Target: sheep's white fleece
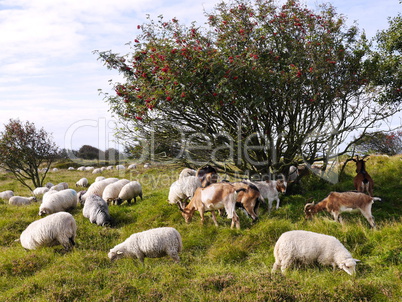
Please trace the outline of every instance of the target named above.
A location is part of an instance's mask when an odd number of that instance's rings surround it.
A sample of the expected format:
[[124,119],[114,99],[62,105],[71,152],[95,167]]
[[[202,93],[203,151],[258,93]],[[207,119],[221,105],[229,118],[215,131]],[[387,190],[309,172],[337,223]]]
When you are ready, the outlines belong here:
[[100,196],[92,194],[93,195],[88,196],[86,199],[83,209],[83,216],[89,219],[91,223],[95,223],[98,225],[103,226],[110,225],[111,221],[111,219],[106,201],[103,200]]
[[14,197],[14,192],[11,190],[5,190],[7,191],[0,192],[0,198],[5,200],[9,200],[13,195]]
[[121,204],[123,201],[127,200],[128,204],[133,198],[135,203],[136,201],[136,197],[139,196],[142,200],[142,189],[141,184],[137,181],[130,181],[130,182],[123,186],[120,192],[119,193],[117,200],[117,204]]
[[168,255],[177,262],[180,260],[179,255],[182,249],[182,240],[178,231],[171,227],[163,227],[159,228],[156,228],[133,234],[123,242],[112,248],[108,254],[111,261],[125,257],[138,258],[142,263],[145,257],[152,258],[162,257]]
[[84,177],[84,178],[79,179],[76,183],[76,187],[88,187],[88,179]]
[[128,179],[121,179],[117,181],[110,184],[106,186],[102,194],[102,198],[108,203],[112,202],[117,199],[120,192],[123,187],[130,182]]
[[34,197],[26,197],[16,196],[12,196],[11,198],[10,196],[9,203],[11,205],[27,205],[33,203],[31,202],[36,202],[36,198]]
[[66,189],[61,191],[55,191],[51,190],[44,194],[42,203],[39,208],[39,215],[46,214],[50,214],[63,211],[77,207],[77,194],[75,190],[71,189]]
[[296,230],[294,231],[289,231],[282,234],[276,243],[274,250],[275,262],[272,270],[273,272],[280,268],[282,272],[283,272],[294,263],[297,262],[305,264],[310,264],[317,262],[323,265],[332,265],[334,269],[338,266],[339,268],[344,270],[351,275],[355,273],[355,265],[358,260],[354,259],[348,251],[339,240],[332,236],[301,230]]
[[188,177],[184,177],[180,178],[172,184],[169,191],[168,200],[170,204],[182,203],[193,196],[195,192],[198,187],[201,187],[201,183],[200,179],[196,176],[186,176]]
[[37,197],[42,197],[45,193],[49,191],[49,188],[45,186],[46,187],[38,187],[33,190],[33,194]]
[[61,244],[67,251],[73,247],[77,228],[76,223],[72,215],[66,212],[59,212],[33,222],[21,233],[20,238],[21,245],[26,249],[30,250],[45,246],[51,246]]
[[103,192],[107,185],[108,185],[119,180],[118,178],[106,178],[106,179],[99,181],[97,181],[90,185],[86,193],[83,195],[82,196],[80,201],[82,202],[83,201],[85,202],[86,197],[91,195],[94,194],[100,196],[102,196]]

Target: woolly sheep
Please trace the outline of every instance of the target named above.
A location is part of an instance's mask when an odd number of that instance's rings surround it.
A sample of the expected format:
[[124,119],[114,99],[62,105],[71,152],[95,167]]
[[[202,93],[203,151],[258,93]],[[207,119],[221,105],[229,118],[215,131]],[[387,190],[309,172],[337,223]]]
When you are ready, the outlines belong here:
[[93,174],[98,174],[102,172],[102,169],[101,168],[97,168],[93,170],[92,173]]
[[100,196],[102,196],[104,190],[106,186],[110,184],[119,180],[118,178],[106,178],[106,179],[99,181],[95,182],[89,186],[89,187],[86,193],[82,195],[79,201],[83,204],[84,203],[87,196],[94,194]]
[[125,166],[123,165],[116,165],[116,170],[125,170]]
[[273,266],[272,272],[275,272],[279,268],[281,268],[282,273],[294,263],[312,264],[317,262],[323,265],[332,265],[334,269],[338,266],[341,269],[351,275],[355,273],[355,267],[358,260],[353,258],[348,251],[339,240],[332,236],[301,230],[296,230],[294,231],[289,231],[282,234],[276,243],[274,250],[275,262]]
[[156,228],[133,234],[123,242],[110,249],[108,256],[112,262],[113,261],[125,257],[138,258],[143,263],[145,257],[154,258],[162,257],[167,255],[177,262],[180,262],[179,254],[182,249],[182,240],[178,231],[171,227],[162,227],[160,228]]
[[48,187],[38,187],[33,190],[33,195],[38,199],[42,199],[43,195],[50,190]]
[[196,189],[202,185],[200,178],[196,176],[189,176],[185,177],[181,177],[170,186],[168,198],[168,202],[171,204],[178,204],[179,208],[184,208],[186,205],[186,201],[191,198],[194,194]]
[[9,200],[13,195],[14,197],[14,192],[11,190],[5,190],[7,191],[0,192],[0,199],[7,200]]
[[54,184],[50,182],[48,182],[48,184],[47,182],[45,186],[49,188],[49,189],[54,186]]
[[77,194],[75,190],[71,189],[66,189],[61,191],[55,192],[50,191],[44,194],[42,203],[39,208],[39,215],[48,214],[64,211],[75,208],[77,205]]
[[142,200],[142,189],[141,184],[137,181],[132,181],[123,186],[116,200],[116,204],[119,205],[125,201],[126,200],[129,204],[133,198],[135,203],[136,201],[136,197],[139,196]]
[[86,178],[83,178],[79,179],[76,183],[76,187],[88,187],[88,179]]
[[95,178],[95,182],[96,182],[106,179],[104,176],[99,176]]
[[89,167],[85,167],[84,170],[85,171],[90,171],[94,170],[94,167],[90,166]]
[[105,169],[109,170],[113,170],[115,168],[113,166],[109,166]]
[[68,167],[67,171],[68,170],[71,171],[76,169],[73,167]]
[[105,226],[110,225],[111,221],[111,219],[106,201],[103,200],[100,196],[91,194],[87,197],[83,208],[83,216],[89,219],[91,223],[95,223],[100,226]]
[[104,171],[106,170],[106,167],[102,167],[100,168],[102,173]]
[[114,182],[106,186],[103,192],[102,197],[105,201],[109,204],[117,199],[120,192],[123,187],[130,182],[129,180],[125,179],[121,179],[116,182]]
[[77,171],[84,171],[85,169],[85,167],[83,166],[81,166],[77,168]]
[[128,170],[132,169],[136,169],[136,164],[130,164],[127,168]]
[[54,168],[53,167],[52,172],[58,172],[60,170],[58,168]]
[[20,242],[23,248],[31,250],[46,246],[62,245],[66,250],[70,250],[75,244],[74,240],[76,235],[77,226],[73,216],[69,213],[63,212],[59,212],[33,222],[20,234]]
[[68,184],[66,182],[62,182],[58,184],[51,187],[50,190],[60,191],[66,189],[68,189]]
[[9,204],[12,205],[27,205],[33,203],[31,202],[35,202],[38,200],[34,197],[26,197],[16,196],[12,196],[9,200]]

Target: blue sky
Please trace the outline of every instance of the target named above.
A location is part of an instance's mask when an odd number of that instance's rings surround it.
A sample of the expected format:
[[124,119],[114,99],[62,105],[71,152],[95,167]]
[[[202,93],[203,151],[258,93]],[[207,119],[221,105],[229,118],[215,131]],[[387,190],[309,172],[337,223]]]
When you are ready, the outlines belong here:
[[[92,52],[96,50],[110,50],[124,54],[130,50],[125,44],[134,39],[138,32],[137,25],[144,23],[148,13],[153,19],[162,14],[167,20],[175,17],[188,26],[193,20],[202,25],[205,20],[204,11],[210,12],[219,0],[112,0],[0,0],[0,131],[10,118],[33,122],[52,134],[55,142],[61,148],[78,149],[86,143],[101,149],[122,148],[113,138],[114,119],[98,90],[110,91],[109,79],[119,80],[117,72],[107,70]],[[377,31],[388,28],[388,17],[395,17],[402,7],[398,0],[376,0],[354,1],[350,0],[316,1],[309,0],[305,2],[309,8],[314,8],[318,3],[331,2],[336,8],[337,12],[346,16],[350,25],[356,20],[360,29],[365,30],[369,38],[373,37]]]

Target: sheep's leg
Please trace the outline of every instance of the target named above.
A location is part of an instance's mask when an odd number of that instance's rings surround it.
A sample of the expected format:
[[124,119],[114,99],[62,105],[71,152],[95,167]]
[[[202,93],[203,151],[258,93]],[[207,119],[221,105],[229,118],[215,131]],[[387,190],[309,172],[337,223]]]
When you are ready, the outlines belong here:
[[275,262],[271,271],[271,273],[275,273],[280,267],[281,269],[281,266],[280,262],[275,261]]

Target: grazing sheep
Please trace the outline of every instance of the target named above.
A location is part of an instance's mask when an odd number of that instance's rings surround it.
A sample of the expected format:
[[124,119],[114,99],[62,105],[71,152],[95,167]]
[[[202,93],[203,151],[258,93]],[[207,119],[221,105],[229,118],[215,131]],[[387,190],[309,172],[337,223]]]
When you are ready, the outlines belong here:
[[86,199],[83,209],[83,216],[89,219],[91,223],[95,223],[100,226],[106,226],[111,224],[111,218],[109,212],[107,203],[101,197],[97,195],[89,195]]
[[66,250],[70,250],[75,244],[74,240],[76,235],[77,226],[73,216],[69,213],[63,212],[59,212],[33,222],[20,234],[20,241],[23,248],[31,250],[46,246],[62,245]]
[[49,189],[54,186],[54,184],[50,182],[48,182],[48,184],[47,182],[45,186],[49,188]]
[[66,170],[72,171],[76,169],[73,167],[67,167],[69,168]]
[[161,227],[133,234],[122,243],[119,244],[112,248],[108,254],[111,261],[113,261],[125,257],[138,258],[143,263],[145,257],[154,258],[162,257],[167,255],[177,262],[180,262],[179,254],[182,249],[182,240],[178,231],[171,227]]
[[96,182],[106,179],[104,176],[99,176],[95,178],[95,182]]
[[117,181],[110,184],[106,186],[103,192],[102,197],[108,204],[113,203],[118,197],[120,192],[124,186],[130,182],[129,180],[125,179],[121,179]]
[[101,168],[97,168],[93,170],[92,173],[93,174],[99,174],[103,171],[102,170]]
[[294,263],[310,264],[317,262],[323,265],[332,265],[334,269],[338,266],[341,269],[351,275],[355,273],[355,267],[358,260],[354,259],[348,251],[339,240],[332,236],[301,230],[296,230],[294,231],[289,231],[282,234],[276,243],[274,250],[275,262],[273,266],[272,272],[275,272],[279,268],[281,268],[282,273]]
[[79,167],[78,166],[77,171],[85,171],[85,167],[83,166]]
[[109,170],[113,170],[115,168],[113,166],[109,166],[105,169]]
[[136,201],[136,197],[139,196],[142,200],[142,189],[141,184],[137,181],[132,181],[123,186],[115,202],[118,206],[126,200],[129,204],[133,198],[135,203]]
[[36,196],[42,196],[51,189],[49,189],[49,188],[45,186],[46,187],[38,187],[33,190],[33,194]]
[[54,168],[53,167],[52,172],[58,172],[60,170],[58,168]]
[[86,178],[82,178],[76,182],[76,187],[87,187],[89,186],[88,179]]
[[12,196],[9,200],[9,204],[12,205],[19,205],[17,206],[23,205],[27,205],[37,201],[36,197],[26,197],[16,196]]
[[83,204],[85,202],[86,196],[88,196],[94,194],[100,196],[102,196],[103,192],[107,185],[108,185],[119,180],[118,178],[106,178],[106,179],[99,181],[95,182],[89,186],[89,187],[86,193],[82,195],[79,201]]
[[334,220],[342,223],[341,213],[346,211],[350,212],[358,209],[361,213],[367,220],[372,228],[375,228],[375,224],[374,219],[371,212],[372,204],[376,201],[381,201],[381,198],[377,197],[372,197],[360,192],[331,192],[327,197],[320,202],[316,204],[312,203],[307,203],[304,208],[304,211],[307,219],[311,219],[314,214],[324,210],[332,214]]
[[185,177],[181,177],[170,186],[168,198],[168,202],[171,204],[177,204],[181,210],[187,205],[187,201],[192,198],[197,188],[201,186],[201,180],[196,176],[187,176]]
[[71,189],[66,189],[61,191],[55,192],[51,192],[52,190],[44,194],[42,203],[39,209],[39,215],[48,214],[64,211],[75,208],[77,205],[77,194],[75,190]]
[[0,199],[7,200],[9,200],[13,195],[14,197],[14,192],[11,190],[5,190],[7,191],[0,192]]
[[62,182],[58,184],[51,187],[50,190],[60,191],[66,189],[68,189],[68,184],[66,182]]
[[90,166],[89,167],[85,167],[84,170],[85,171],[91,171],[95,169],[94,167]]
[[144,166],[145,170],[146,169],[151,167],[151,164],[149,163],[145,163]]
[[116,165],[116,170],[125,170],[125,166],[123,165]]
[[135,169],[137,168],[136,164],[130,164],[127,168],[128,170]]
[[191,176],[196,176],[197,172],[196,170],[188,168],[184,168],[180,173],[179,178],[181,178]]

